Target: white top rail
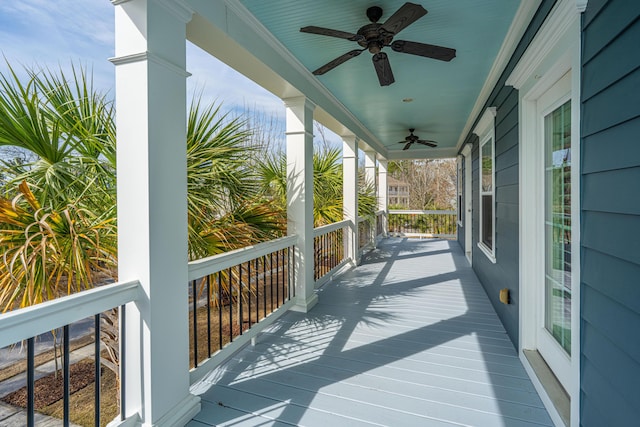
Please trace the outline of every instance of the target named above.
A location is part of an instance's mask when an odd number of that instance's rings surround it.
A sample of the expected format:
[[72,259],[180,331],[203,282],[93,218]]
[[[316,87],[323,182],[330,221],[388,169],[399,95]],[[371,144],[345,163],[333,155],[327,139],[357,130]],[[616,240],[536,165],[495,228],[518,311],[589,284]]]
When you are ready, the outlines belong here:
[[221,254],[189,262],[189,266],[188,281],[195,280],[254,259],[273,252],[284,249],[297,243],[297,235],[292,235],[242,248]]
[[387,212],[384,210],[378,210],[375,215],[377,216],[382,215],[383,215]]
[[136,300],[140,294],[140,283],[135,281],[106,285],[48,301],[32,306],[16,310],[0,315],[0,348],[28,339],[97,314]]
[[457,214],[457,211],[451,210],[389,210],[389,214]]
[[314,228],[314,237],[320,236],[328,233],[342,228],[349,225],[350,224],[350,220],[346,219],[348,220],[344,220],[330,224]]

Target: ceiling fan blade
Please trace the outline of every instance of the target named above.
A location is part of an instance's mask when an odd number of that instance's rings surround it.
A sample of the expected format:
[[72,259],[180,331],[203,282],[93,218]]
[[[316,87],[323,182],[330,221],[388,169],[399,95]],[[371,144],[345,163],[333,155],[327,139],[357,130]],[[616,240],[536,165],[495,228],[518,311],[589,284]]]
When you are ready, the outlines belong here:
[[409,148],[413,143],[414,142],[410,142],[408,143],[404,146],[403,151],[409,149]]
[[402,6],[382,25],[382,29],[393,34],[397,34],[402,30],[414,22],[421,17],[427,14],[427,11],[420,5],[407,2]]
[[400,40],[396,40],[391,43],[391,47],[394,51],[436,59],[444,61],[451,61],[456,55],[456,50],[449,48],[423,43]]
[[437,143],[436,141],[426,140],[418,140],[417,143],[431,147],[437,147]]
[[364,39],[364,36],[343,31],[314,26],[307,26],[300,29],[300,32],[322,35],[355,41],[358,41]]
[[363,50],[357,49],[346,53],[338,57],[314,71],[313,72],[314,75],[322,75],[345,62],[359,55]]
[[380,52],[372,56],[372,60],[381,86],[387,86],[391,84],[395,81],[387,55],[383,52]]

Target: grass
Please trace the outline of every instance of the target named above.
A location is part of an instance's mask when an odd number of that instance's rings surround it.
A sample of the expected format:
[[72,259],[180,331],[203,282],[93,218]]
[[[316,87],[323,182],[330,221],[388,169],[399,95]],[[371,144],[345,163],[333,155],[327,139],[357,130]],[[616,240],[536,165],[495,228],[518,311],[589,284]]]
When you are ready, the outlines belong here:
[[[0,370],[0,382],[4,381],[27,370],[27,365],[26,356],[25,359],[17,362],[7,367]],[[87,336],[81,337],[70,342],[70,351],[73,351],[77,349],[93,343],[93,336]],[[54,356],[54,350],[52,349],[41,353],[35,356],[35,365],[36,367],[52,360]]]
[[[70,421],[77,425],[90,427],[94,426],[94,382],[83,388],[72,395],[70,401]],[[105,426],[119,414],[118,395],[119,386],[114,373],[108,369],[103,368],[101,378],[101,420],[100,425]],[[62,399],[40,410],[41,413],[61,419],[63,418],[63,401]]]

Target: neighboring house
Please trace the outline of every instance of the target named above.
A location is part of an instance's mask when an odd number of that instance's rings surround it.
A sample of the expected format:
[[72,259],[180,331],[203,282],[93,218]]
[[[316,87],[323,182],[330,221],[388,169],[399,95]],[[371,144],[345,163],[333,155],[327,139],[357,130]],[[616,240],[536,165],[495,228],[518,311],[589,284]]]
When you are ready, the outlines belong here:
[[[188,371],[188,310],[184,285],[191,275],[187,260],[186,154],[186,43],[187,39],[283,99],[286,111],[288,238],[295,258],[291,275],[296,287],[291,309],[307,313],[319,299],[313,278],[313,122],[314,118],[343,137],[344,257],[357,263],[357,186],[359,150],[364,152],[368,172],[379,170],[380,209],[387,209],[392,185],[386,171],[389,160],[459,157],[459,240],[548,411],[558,426],[637,426],[640,419],[640,149],[640,1],[634,0],[435,0],[422,2],[430,14],[404,29],[415,13],[396,16],[381,35],[363,17],[370,1],[332,2],[267,2],[256,0],[113,0],[116,10],[116,101],[118,136],[119,277],[129,287],[116,287],[108,308],[126,304],[126,399],[122,425],[180,425],[190,420],[202,408],[190,389],[193,379]],[[436,47],[416,47],[411,40],[456,48],[456,58],[449,62],[421,58],[435,51],[447,55]],[[8,325],[0,335],[15,333],[15,343],[42,326],[34,314],[28,324]],[[407,129],[416,127],[419,137],[438,142],[437,146],[406,146]],[[382,22],[401,7],[415,11],[415,4],[386,0]],[[53,316],[67,315],[72,307],[87,316],[97,314],[86,305],[74,306],[72,297]],[[365,51],[356,44],[358,27],[377,34]],[[402,31],[400,43],[384,44],[391,30]],[[317,25],[316,30],[300,33],[300,28]],[[244,249],[226,257],[241,257]],[[446,277],[453,287],[458,277]]]
[[392,177],[388,177],[388,204],[391,206],[401,206],[405,208],[409,208],[410,204],[409,184],[405,182],[399,180]]

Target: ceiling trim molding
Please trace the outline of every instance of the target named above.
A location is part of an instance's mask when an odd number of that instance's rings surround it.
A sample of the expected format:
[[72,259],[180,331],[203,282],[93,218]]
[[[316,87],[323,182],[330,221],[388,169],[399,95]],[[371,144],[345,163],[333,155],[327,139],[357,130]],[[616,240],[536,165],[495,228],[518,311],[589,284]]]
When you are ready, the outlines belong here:
[[521,2],[492,67],[478,96],[456,145],[456,152],[460,149],[470,131],[473,124],[485,104],[512,56],[515,50],[542,1],[543,0],[521,0]]
[[[368,145],[379,153],[386,156],[387,152],[387,148],[358,120],[356,116],[333,95],[294,55],[278,40],[271,33],[245,6],[240,3],[240,0],[224,0],[228,8],[240,19],[252,28],[254,28],[257,34],[272,48],[277,52],[279,56],[311,85],[328,99],[340,112],[348,117],[360,130],[351,129],[352,132],[362,135],[368,141]],[[344,126],[347,127],[345,123],[340,123]]]
[[576,5],[575,0],[560,0],[553,9],[541,27],[518,63],[507,79],[505,84],[511,86],[519,90],[545,59],[550,52],[571,27],[580,12]]

